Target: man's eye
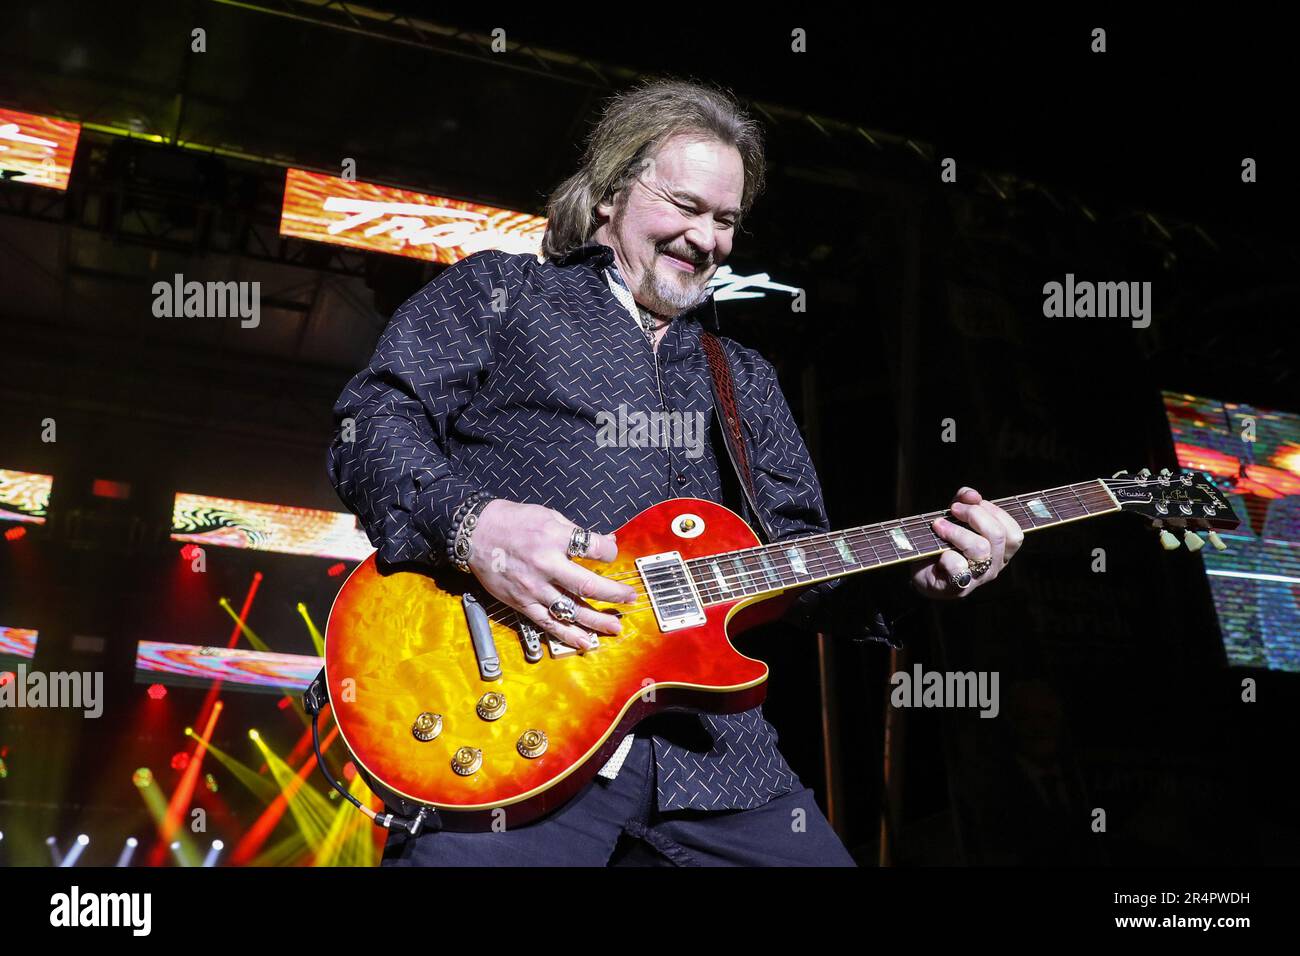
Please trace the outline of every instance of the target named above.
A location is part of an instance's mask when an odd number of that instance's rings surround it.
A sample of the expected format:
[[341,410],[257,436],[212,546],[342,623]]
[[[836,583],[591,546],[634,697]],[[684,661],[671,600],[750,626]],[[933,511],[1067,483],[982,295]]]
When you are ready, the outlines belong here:
[[718,224],[723,227],[729,229],[734,228],[734,222],[729,220],[718,220]]

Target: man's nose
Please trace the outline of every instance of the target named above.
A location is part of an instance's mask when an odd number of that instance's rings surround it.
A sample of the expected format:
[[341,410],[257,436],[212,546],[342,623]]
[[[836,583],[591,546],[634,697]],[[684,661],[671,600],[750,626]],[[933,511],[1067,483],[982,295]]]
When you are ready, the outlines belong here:
[[707,226],[698,224],[692,225],[687,231],[684,237],[695,260],[707,262],[713,255],[717,245],[717,236],[711,221]]

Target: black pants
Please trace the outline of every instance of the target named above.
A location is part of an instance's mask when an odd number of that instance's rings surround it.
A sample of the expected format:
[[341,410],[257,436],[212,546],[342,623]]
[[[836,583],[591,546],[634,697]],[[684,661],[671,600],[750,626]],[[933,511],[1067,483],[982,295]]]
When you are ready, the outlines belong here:
[[754,809],[713,811],[686,810],[661,813],[656,808],[653,752],[649,738],[637,736],[624,764],[613,782],[599,777],[560,810],[536,822],[500,832],[464,833],[432,830],[412,839],[403,833],[392,833],[385,848],[382,866],[728,866],[852,866],[856,865],[815,803],[813,791],[802,787]]

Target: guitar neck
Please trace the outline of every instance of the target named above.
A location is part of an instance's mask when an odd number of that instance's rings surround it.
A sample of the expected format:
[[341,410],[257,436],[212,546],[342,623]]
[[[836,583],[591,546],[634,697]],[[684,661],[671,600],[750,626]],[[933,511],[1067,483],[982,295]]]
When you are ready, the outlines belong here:
[[[932,531],[931,522],[938,517],[953,517],[945,510],[833,532],[822,533],[761,546],[686,561],[701,598],[706,605],[731,601],[739,597],[778,593],[791,587],[813,583],[934,556],[952,547]],[[1027,532],[1123,510],[1101,479],[1094,480],[993,500]]]

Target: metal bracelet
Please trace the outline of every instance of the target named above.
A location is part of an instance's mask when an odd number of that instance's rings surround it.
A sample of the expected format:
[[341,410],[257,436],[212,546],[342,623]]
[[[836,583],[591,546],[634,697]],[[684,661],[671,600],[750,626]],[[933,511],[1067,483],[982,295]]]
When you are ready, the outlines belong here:
[[469,571],[469,561],[472,555],[472,535],[482,509],[495,498],[488,493],[483,491],[475,491],[465,498],[455,512],[452,519],[452,532],[448,540],[448,559],[465,573]]

